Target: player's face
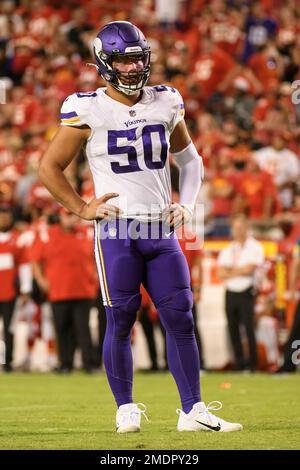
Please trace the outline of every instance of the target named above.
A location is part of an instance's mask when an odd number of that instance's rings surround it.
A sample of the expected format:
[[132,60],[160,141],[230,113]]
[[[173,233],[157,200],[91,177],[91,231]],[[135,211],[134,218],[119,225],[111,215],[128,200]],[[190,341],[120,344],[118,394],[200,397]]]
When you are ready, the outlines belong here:
[[120,56],[113,60],[112,65],[114,69],[120,72],[119,77],[120,80],[124,85],[128,85],[132,83],[139,83],[140,77],[138,74],[144,70],[144,62],[142,56],[131,56]]

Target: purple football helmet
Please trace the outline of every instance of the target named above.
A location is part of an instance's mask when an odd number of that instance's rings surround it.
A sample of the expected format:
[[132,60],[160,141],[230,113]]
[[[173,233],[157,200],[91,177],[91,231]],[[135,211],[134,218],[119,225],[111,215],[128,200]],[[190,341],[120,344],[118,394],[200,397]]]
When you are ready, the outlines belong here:
[[[115,21],[108,24],[101,29],[94,41],[94,52],[98,71],[102,78],[108,82],[119,91],[128,95],[134,94],[145,86],[150,74],[150,47],[142,32],[135,26],[129,22],[125,21]],[[113,61],[142,61],[144,66],[142,71],[121,72],[113,68]]]

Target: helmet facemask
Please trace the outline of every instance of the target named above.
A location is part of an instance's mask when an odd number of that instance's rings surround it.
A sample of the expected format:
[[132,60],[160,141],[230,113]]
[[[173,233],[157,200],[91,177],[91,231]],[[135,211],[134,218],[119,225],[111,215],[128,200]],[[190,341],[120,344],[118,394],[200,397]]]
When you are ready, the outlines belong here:
[[[118,54],[111,57],[112,67],[114,74],[114,79],[111,83],[113,87],[122,92],[128,95],[133,95],[144,87],[149,77],[150,71],[150,52],[148,51],[146,52],[137,53],[133,54],[131,53],[122,55]],[[114,62],[122,64],[127,64],[132,62],[142,64],[141,70],[125,72],[118,70],[118,66],[113,66]]]

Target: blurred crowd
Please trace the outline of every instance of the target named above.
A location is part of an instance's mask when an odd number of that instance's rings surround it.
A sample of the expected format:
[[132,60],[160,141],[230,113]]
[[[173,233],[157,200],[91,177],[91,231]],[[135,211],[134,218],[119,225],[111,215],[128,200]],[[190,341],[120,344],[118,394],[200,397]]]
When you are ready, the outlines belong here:
[[[2,0],[0,6],[0,206],[12,211],[19,245],[33,247],[37,237],[45,238],[52,225],[57,226],[60,209],[46,189],[38,181],[37,170],[41,156],[58,129],[60,107],[65,97],[76,91],[90,91],[104,85],[93,65],[92,44],[98,30],[110,20],[130,20],[142,29],[151,44],[151,74],[148,85],[171,84],[179,90],[185,102],[186,118],[191,135],[204,161],[206,172],[199,198],[205,209],[205,238],[210,239],[230,238],[230,219],[234,214],[245,213],[251,224],[252,232],[259,238],[278,241],[282,252],[289,256],[300,233],[300,80],[300,0],[113,0]],[[83,152],[66,170],[71,183],[86,200],[93,198],[93,183]],[[45,293],[49,287],[36,270],[35,276],[39,289]],[[90,226],[84,225],[79,231],[81,237],[89,237]],[[35,251],[35,262],[41,261],[43,252],[40,248],[40,259]],[[90,300],[96,297],[96,291],[84,296]],[[88,371],[91,366],[89,357],[85,365]]]
[[[111,2],[98,0],[67,0],[62,4],[57,0],[4,0],[0,6],[0,70],[2,95],[6,95],[6,105],[1,105],[0,128],[0,200],[16,207],[19,213],[33,217],[42,210],[49,211],[46,192],[37,181],[36,170],[40,158],[57,129],[60,106],[66,96],[78,90],[89,91],[103,85],[93,65],[92,43],[97,31],[110,20],[131,20],[144,31],[151,45],[152,70],[149,84],[170,83],[180,91],[185,101],[186,117],[192,137],[204,159],[206,170],[206,178],[200,197],[205,204],[206,237],[227,238],[230,214],[243,212],[249,216],[258,235],[264,238],[282,239],[299,232],[300,200],[299,174],[300,138],[300,85],[296,83],[300,76],[300,13],[298,0],[264,0],[259,1],[227,0],[174,0],[170,1],[132,0]],[[84,197],[90,198],[94,188],[84,158],[81,154],[68,171],[70,178]]]

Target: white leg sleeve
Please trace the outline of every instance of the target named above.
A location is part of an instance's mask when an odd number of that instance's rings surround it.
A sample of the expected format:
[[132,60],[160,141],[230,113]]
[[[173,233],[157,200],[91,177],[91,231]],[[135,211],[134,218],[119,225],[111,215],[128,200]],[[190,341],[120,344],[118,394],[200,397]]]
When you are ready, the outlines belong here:
[[197,196],[200,189],[201,183],[204,177],[204,170],[202,158],[198,153],[192,141],[186,148],[179,152],[172,154],[180,170],[179,182],[180,196],[180,204],[185,205],[192,214],[193,212]]

